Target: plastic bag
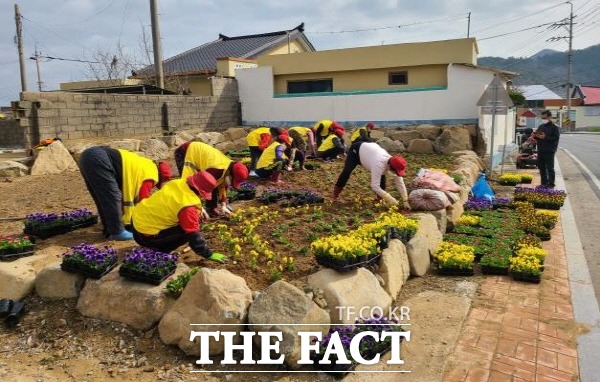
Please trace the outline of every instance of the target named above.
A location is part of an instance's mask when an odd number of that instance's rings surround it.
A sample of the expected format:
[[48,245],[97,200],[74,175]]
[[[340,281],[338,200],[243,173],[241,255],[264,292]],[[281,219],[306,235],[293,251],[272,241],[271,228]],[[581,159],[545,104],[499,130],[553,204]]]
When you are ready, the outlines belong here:
[[409,196],[408,200],[409,204],[413,210],[420,210],[433,211],[437,210],[444,209],[450,205],[448,198],[444,192],[428,189],[418,189],[412,191]]
[[486,175],[483,173],[481,173],[472,188],[471,192],[476,199],[480,199],[493,200],[494,196],[494,192],[489,185],[486,180]]

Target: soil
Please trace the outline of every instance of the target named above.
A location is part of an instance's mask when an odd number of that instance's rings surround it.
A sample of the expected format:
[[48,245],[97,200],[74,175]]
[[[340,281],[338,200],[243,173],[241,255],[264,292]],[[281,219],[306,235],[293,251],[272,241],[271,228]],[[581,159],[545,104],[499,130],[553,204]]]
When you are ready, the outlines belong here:
[[[76,300],[46,300],[33,295],[24,299],[29,309],[15,330],[0,329],[0,381],[121,381],[136,380],[140,382],[161,380],[176,381],[268,381],[272,380],[305,382],[317,380],[329,381],[335,379],[324,374],[289,374],[284,367],[272,371],[282,370],[280,374],[229,374],[223,366],[207,368],[208,371],[223,371],[218,374],[191,374],[194,358],[185,356],[178,348],[165,346],[160,341],[155,329],[145,332],[136,331],[121,324],[82,317],[76,310]],[[308,189],[321,193],[326,201],[318,208],[310,207],[305,211],[294,210],[286,213],[284,209],[273,205],[269,207],[280,211],[279,218],[270,220],[257,228],[257,232],[270,243],[274,251],[296,258],[296,270],[282,273],[283,279],[292,280],[302,278],[315,270],[316,264],[308,248],[310,239],[351,229],[374,218],[382,208],[378,207],[368,185],[368,173],[360,168],[356,169],[338,204],[331,204],[330,192],[344,162],[319,163],[322,168],[312,171],[285,173],[283,188]],[[0,234],[13,234],[23,231],[23,222],[18,220],[31,212],[55,212],[83,208],[96,209],[79,173],[72,172],[51,176],[32,176],[4,180],[0,185]],[[224,266],[203,260],[189,251],[180,258],[189,265],[225,268],[245,278],[252,290],[260,290],[272,282],[270,274],[261,267],[262,272],[251,269],[243,259],[237,259]],[[113,245],[122,254],[134,246],[134,242],[112,242],[101,237],[101,226],[97,225],[37,242],[39,249],[52,245],[70,246],[82,242]],[[428,276],[409,280],[398,297],[399,305],[427,289],[455,296],[458,278]],[[441,156],[416,156],[406,154],[410,166],[407,179],[412,179],[419,168],[426,166],[451,169],[453,158]],[[206,237],[212,249],[228,252],[214,231],[206,231]],[[445,324],[430,318],[422,329],[424,333],[441,333]],[[428,307],[428,317],[444,316],[448,306]],[[418,355],[427,351],[426,347],[417,341],[410,345]],[[252,205],[259,206],[258,201],[234,202],[234,208]],[[221,220],[216,222],[234,226],[231,222]],[[259,190],[268,186],[261,182]],[[279,228],[280,235],[272,235]]]

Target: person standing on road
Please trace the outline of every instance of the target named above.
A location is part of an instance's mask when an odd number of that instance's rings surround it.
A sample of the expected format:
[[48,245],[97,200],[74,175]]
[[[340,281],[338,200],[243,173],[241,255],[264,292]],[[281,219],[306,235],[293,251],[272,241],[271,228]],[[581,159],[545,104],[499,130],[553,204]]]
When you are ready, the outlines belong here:
[[538,164],[541,180],[541,187],[555,188],[555,181],[554,158],[557,150],[560,137],[559,127],[552,122],[552,115],[549,110],[545,110],[541,113],[542,119],[542,123],[532,135],[537,142],[538,158]]

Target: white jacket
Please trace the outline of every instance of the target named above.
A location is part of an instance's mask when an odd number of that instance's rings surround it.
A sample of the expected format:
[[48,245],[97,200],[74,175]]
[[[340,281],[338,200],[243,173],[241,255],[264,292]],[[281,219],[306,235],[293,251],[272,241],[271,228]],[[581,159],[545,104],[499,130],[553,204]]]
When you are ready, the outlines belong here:
[[[389,153],[375,142],[365,142],[360,145],[359,152],[360,164],[371,173],[371,189],[379,196],[384,199],[385,199],[390,195],[380,187],[381,176],[385,174],[389,169],[388,161],[392,157]],[[393,171],[389,171],[393,178],[393,181],[404,202],[408,200],[407,190],[402,177],[400,177]]]

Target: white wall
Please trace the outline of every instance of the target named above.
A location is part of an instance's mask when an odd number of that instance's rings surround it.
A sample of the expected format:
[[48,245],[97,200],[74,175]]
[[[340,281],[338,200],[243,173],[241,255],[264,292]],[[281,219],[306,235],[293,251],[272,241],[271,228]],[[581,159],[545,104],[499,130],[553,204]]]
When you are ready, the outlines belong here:
[[272,126],[308,123],[323,119],[333,119],[342,123],[356,124],[371,121],[384,125],[428,123],[477,123],[479,116],[479,109],[476,104],[485,88],[492,80],[494,73],[489,70],[458,65],[448,65],[448,86],[446,90],[435,90],[374,94],[293,97],[275,98],[273,81],[272,66],[236,70],[242,109],[242,119],[245,125],[268,125]]
[[[505,155],[508,156],[516,148],[515,143],[515,123],[516,117],[514,109],[509,109],[507,115],[495,115],[494,136],[494,148],[493,152],[494,160],[494,165],[499,164],[502,158],[502,149],[505,144],[506,146]],[[486,156],[490,155],[492,125],[492,115],[484,115],[482,114],[479,119],[479,127],[484,139],[487,144],[487,149]]]
[[576,129],[600,128],[600,106],[579,106],[574,108],[576,111],[576,124],[575,122]]

